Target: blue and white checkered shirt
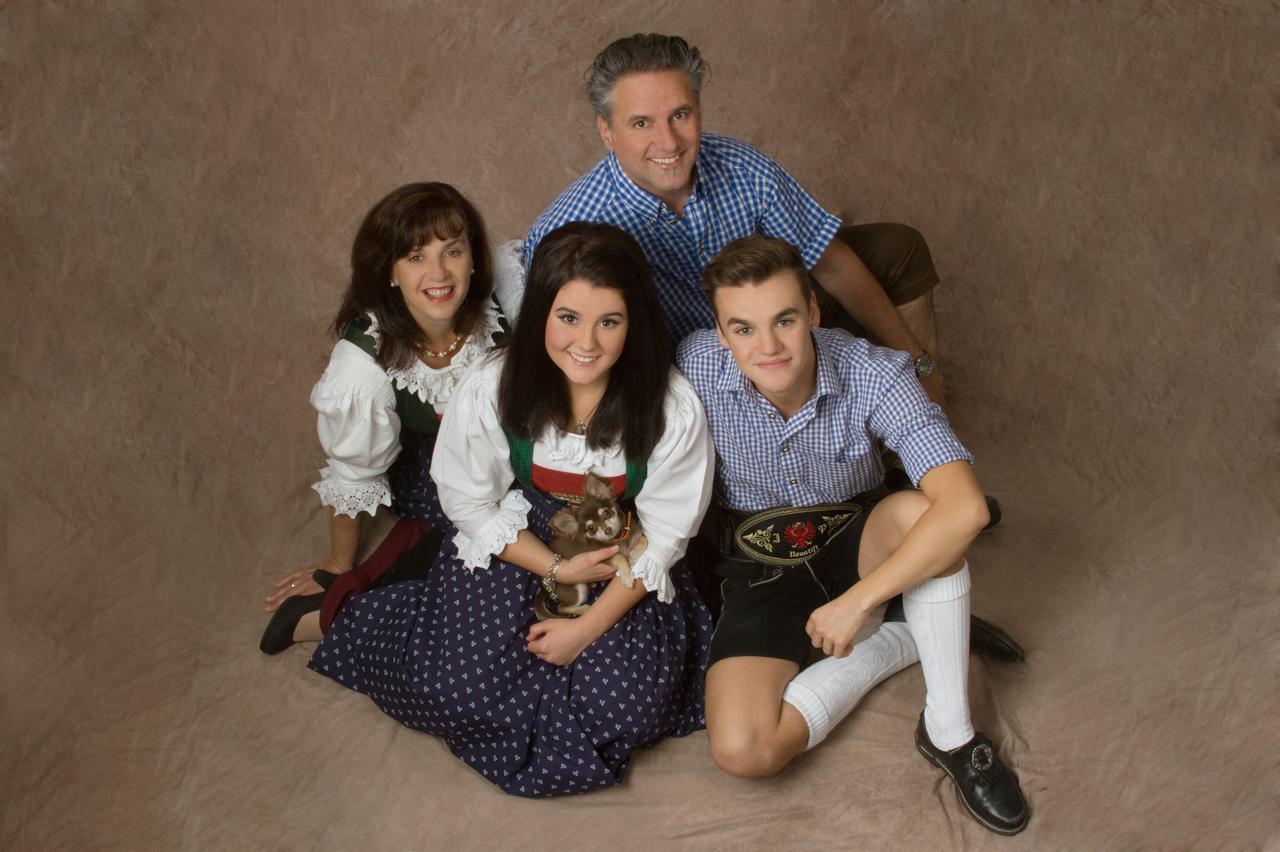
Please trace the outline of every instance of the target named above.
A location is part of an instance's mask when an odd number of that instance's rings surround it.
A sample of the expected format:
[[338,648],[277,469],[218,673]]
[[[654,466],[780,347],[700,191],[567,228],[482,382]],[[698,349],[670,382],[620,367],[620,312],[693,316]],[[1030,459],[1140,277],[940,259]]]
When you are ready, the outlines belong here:
[[799,248],[807,268],[817,263],[836,233],[841,220],[825,211],[788,173],[772,160],[744,142],[704,132],[701,138],[692,193],[685,205],[683,218],[672,213],[659,199],[638,187],[622,170],[612,152],[569,187],[535,221],[524,242],[522,258],[526,272],[537,244],[553,229],[571,221],[605,222],[618,226],[636,238],[651,264],[669,329],[676,343],[694,329],[714,327],[714,316],[699,283],[705,265],[730,241],[759,232],[782,239]]
[[697,331],[685,339],[678,350],[678,363],[704,405],[718,456],[716,498],[720,504],[734,510],[752,512],[783,506],[802,506],[845,501],[880,485],[884,476],[877,439],[898,453],[915,484],[932,468],[957,460],[972,462],[972,456],[954,435],[941,408],[926,397],[907,353],[872,345],[836,330],[812,329],[816,352],[817,380],[815,394],[790,419],[784,419],[739,369],[729,350],[721,347],[714,331]]

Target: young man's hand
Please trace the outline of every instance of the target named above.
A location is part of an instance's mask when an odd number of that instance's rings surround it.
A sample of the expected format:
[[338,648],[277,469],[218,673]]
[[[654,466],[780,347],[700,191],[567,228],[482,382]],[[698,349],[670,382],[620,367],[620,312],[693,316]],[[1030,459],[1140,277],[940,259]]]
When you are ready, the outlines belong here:
[[847,657],[852,651],[854,637],[866,617],[866,612],[846,596],[841,596],[812,612],[806,624],[806,633],[810,636],[813,647],[822,649],[826,654],[839,658]]

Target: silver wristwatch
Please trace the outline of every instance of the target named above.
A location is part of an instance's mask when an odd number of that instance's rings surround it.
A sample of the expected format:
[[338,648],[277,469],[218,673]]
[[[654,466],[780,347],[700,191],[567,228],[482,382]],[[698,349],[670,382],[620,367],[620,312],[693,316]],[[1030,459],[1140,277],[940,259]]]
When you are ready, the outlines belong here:
[[935,369],[935,364],[929,352],[925,349],[920,356],[914,359],[914,368],[917,378],[923,379],[931,375]]

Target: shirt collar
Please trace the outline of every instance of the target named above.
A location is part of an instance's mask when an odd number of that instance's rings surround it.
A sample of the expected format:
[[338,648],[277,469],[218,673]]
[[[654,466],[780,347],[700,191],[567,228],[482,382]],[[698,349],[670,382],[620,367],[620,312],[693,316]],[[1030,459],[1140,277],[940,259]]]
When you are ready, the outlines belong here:
[[[606,158],[606,169],[613,183],[618,197],[625,205],[648,218],[655,220],[674,215],[666,206],[662,200],[641,188],[626,174],[617,160],[616,154],[611,151]],[[694,184],[689,198],[685,203],[685,209],[698,198],[702,171],[701,165],[702,154],[700,149],[694,169]]]
[[[828,395],[841,396],[845,390],[839,379],[835,363],[830,353],[819,344],[818,335],[811,334],[815,350],[816,372],[816,386],[814,395],[811,399],[819,399]],[[722,360],[722,368],[716,382],[716,390],[720,392],[752,395],[756,393],[753,385],[741,370],[728,349],[722,347],[720,351]]]
[[846,389],[839,379],[837,367],[832,355],[819,343],[819,334],[810,334],[814,344],[817,370],[816,388],[814,398],[819,399],[827,395],[842,396]]
[[722,347],[719,351],[721,358],[721,369],[715,385],[717,391],[725,393],[737,393],[750,396],[755,393],[753,386],[739,367],[730,350]]

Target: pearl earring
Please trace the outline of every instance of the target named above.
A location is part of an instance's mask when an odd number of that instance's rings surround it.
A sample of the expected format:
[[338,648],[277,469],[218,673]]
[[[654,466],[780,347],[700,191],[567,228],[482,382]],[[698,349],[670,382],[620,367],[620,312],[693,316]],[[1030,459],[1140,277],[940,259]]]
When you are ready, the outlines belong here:
[[390,281],[390,285],[392,288],[396,288],[399,286],[395,280],[394,279]]

